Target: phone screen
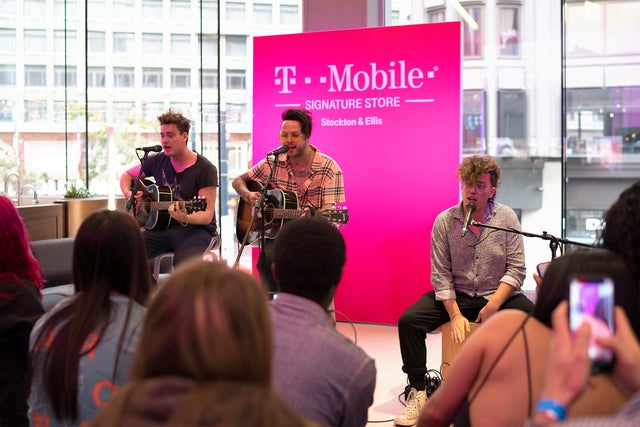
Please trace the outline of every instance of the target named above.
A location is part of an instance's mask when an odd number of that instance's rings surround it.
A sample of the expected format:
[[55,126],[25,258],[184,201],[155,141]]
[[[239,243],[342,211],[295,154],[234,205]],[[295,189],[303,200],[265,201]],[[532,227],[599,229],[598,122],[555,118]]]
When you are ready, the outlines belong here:
[[539,276],[542,277],[543,277],[545,273],[548,266],[549,266],[550,262],[542,262],[537,265],[537,271]]
[[570,285],[570,327],[573,332],[584,322],[589,322],[591,329],[591,335],[589,347],[589,355],[592,362],[592,371],[596,373],[609,371],[613,365],[613,353],[608,349],[604,348],[596,343],[596,337],[611,335],[613,330],[614,306],[614,293],[612,280],[606,276],[599,278],[574,278]]

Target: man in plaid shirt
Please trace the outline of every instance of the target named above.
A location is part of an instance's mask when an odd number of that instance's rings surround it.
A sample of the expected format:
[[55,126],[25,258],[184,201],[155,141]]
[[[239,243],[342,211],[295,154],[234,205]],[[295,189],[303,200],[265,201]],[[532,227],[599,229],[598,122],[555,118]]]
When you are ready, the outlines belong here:
[[[345,201],[343,178],[342,170],[334,160],[321,152],[310,143],[312,120],[310,113],[302,109],[288,109],[283,112],[279,138],[288,151],[275,156],[268,156],[249,170],[233,180],[232,185],[240,197],[250,206],[254,206],[262,193],[249,188],[247,183],[253,181],[262,185],[268,178],[272,168],[276,168],[269,184],[269,189],[277,189],[296,194],[298,199],[298,208],[311,211],[318,209],[329,209]],[[271,274],[271,241],[267,239],[257,266],[264,283],[270,292],[277,292],[277,285]]]

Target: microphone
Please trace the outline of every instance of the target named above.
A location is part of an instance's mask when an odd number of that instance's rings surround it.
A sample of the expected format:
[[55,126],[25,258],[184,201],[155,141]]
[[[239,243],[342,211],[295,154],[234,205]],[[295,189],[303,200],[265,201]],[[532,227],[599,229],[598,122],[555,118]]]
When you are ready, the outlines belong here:
[[280,154],[287,153],[289,149],[287,145],[282,145],[276,149],[273,150],[268,153],[267,156],[271,156],[272,155],[276,156]]
[[150,152],[161,152],[163,149],[161,145],[154,145],[156,146],[140,147],[136,148],[136,151],[142,151],[147,153]]
[[471,202],[466,206],[467,215],[466,216],[464,225],[462,231],[461,237],[464,237],[472,220],[472,215],[475,210],[476,210],[476,206],[475,203]]

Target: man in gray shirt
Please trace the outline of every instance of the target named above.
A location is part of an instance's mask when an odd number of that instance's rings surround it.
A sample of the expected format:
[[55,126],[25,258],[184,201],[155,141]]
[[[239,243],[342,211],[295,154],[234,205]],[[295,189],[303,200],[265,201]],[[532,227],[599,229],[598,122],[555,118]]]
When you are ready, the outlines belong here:
[[328,310],[341,277],[345,259],[345,242],[339,230],[321,217],[307,217],[286,223],[275,242],[273,257],[274,276],[279,283],[280,292],[271,305],[274,347],[272,382],[276,394],[302,417],[333,427],[364,427],[367,422],[369,408],[373,401],[376,378],[375,362],[365,352],[335,329],[332,316]]
[[470,329],[468,321],[483,322],[500,309],[514,308],[532,312],[535,305],[521,292],[525,271],[523,240],[521,234],[469,225],[468,219],[506,229],[521,230],[518,218],[512,209],[494,201],[500,178],[500,167],[490,156],[472,156],[463,160],[458,169],[461,185],[462,201],[439,214],[435,219],[431,235],[431,280],[434,290],[426,293],[402,314],[398,322],[399,339],[404,371],[408,376],[409,384],[405,391],[406,407],[403,413],[394,420],[397,426],[411,426],[415,424],[426,397],[425,385],[426,363],[426,335],[450,320],[452,339],[456,344],[462,342]]

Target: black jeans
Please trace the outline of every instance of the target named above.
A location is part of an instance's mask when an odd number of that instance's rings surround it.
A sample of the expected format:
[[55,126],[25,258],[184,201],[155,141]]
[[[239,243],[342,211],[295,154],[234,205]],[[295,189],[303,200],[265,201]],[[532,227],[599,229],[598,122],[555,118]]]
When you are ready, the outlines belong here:
[[[424,390],[424,376],[427,371],[426,333],[431,332],[450,320],[443,303],[435,299],[435,290],[425,294],[402,314],[398,321],[398,329],[401,353],[403,362],[402,370],[408,375],[410,385],[418,390]],[[462,293],[456,293],[456,299],[462,315],[471,321],[475,321],[479,312],[486,304],[488,300],[482,297],[472,297]],[[532,313],[535,305],[523,294],[512,295],[499,309],[513,308],[522,310],[528,313]]]

